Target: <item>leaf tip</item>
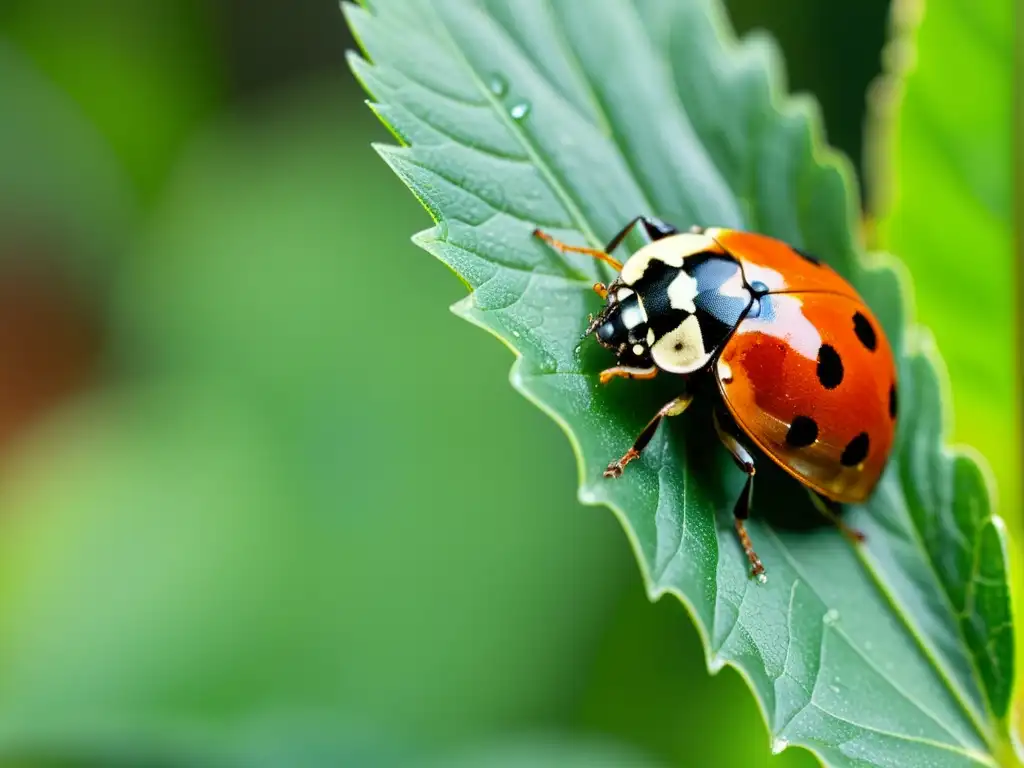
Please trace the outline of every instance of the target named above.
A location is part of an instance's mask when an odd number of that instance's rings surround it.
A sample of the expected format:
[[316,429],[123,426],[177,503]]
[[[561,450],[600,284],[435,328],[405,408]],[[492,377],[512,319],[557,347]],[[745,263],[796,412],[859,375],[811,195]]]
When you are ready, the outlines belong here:
[[346,22],[355,34],[355,25],[362,22],[371,17],[370,10],[360,3],[352,0],[339,0],[338,5],[341,12]]

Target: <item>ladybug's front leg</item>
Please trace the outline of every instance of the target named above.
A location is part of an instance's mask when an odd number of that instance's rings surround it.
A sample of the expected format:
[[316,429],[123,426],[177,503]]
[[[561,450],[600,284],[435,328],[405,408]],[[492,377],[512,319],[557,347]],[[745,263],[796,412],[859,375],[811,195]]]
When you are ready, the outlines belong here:
[[693,401],[693,395],[685,394],[675,398],[660,409],[640,434],[630,449],[619,459],[610,463],[604,473],[604,477],[617,478],[621,476],[624,468],[629,462],[638,457],[650,441],[663,418],[678,415],[684,412]]
[[713,414],[715,428],[721,441],[730,452],[737,466],[746,473],[747,478],[742,491],[734,507],[735,528],[744,551],[752,567],[752,573],[762,584],[767,581],[764,567],[754,548],[744,523],[749,515],[753,494],[753,482],[755,474],[754,458],[735,436],[726,431],[721,424],[716,410]]
[[647,368],[639,368],[628,366],[616,366],[601,371],[599,375],[599,380],[601,384],[606,384],[614,378],[640,379],[647,380],[652,379],[658,374],[658,368],[654,366]]

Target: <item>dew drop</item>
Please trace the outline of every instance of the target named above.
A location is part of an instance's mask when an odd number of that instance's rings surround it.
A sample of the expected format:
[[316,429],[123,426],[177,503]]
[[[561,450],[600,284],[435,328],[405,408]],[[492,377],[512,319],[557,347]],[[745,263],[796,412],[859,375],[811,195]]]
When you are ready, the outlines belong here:
[[775,738],[772,742],[771,749],[772,753],[777,755],[785,750],[789,745],[788,739],[780,738]]
[[519,121],[524,119],[530,113],[530,105],[525,102],[518,102],[511,107],[509,111],[510,116],[515,120]]
[[760,584],[766,584],[768,580],[767,574],[763,571],[757,574],[756,579]]
[[507,93],[508,87],[508,82],[500,75],[494,74],[489,81],[488,86],[491,92],[498,97],[502,97]]
[[713,656],[708,663],[709,673],[713,675],[721,671],[725,664],[725,660],[719,656]]
[[839,620],[840,616],[839,611],[835,609],[829,609],[824,616],[823,620],[826,625],[833,625]]
[[838,686],[834,685],[829,685],[830,690],[835,694],[839,694],[841,690]]
[[520,338],[520,332],[516,330],[513,330],[513,336],[516,338]]

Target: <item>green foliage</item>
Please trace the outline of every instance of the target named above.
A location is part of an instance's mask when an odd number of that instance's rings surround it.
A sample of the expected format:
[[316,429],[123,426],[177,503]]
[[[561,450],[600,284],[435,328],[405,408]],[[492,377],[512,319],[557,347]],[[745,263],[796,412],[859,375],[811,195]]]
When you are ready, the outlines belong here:
[[112,233],[120,233],[122,237],[131,231],[136,207],[128,183],[95,129],[80,117],[75,108],[54,85],[46,80],[17,49],[0,37],[0,74],[4,89],[4,107],[0,114],[0,226],[8,247],[11,240],[38,238],[78,260],[73,269],[81,276],[94,279],[123,248]]
[[[422,757],[510,726],[563,719],[587,666],[587,647],[601,634],[609,601],[632,574],[612,519],[595,521],[591,509],[570,510],[572,463],[554,439],[546,449],[534,438],[558,431],[506,386],[504,351],[451,316],[435,297],[460,293],[456,280],[416,254],[405,234],[427,219],[412,197],[396,206],[402,187],[365,148],[379,126],[365,110],[352,117],[334,103],[344,81],[334,78],[219,124],[184,158],[141,246],[115,281],[116,361],[134,374],[56,416],[3,469],[0,500],[5,522],[0,555],[0,764],[34,765],[48,755],[74,765],[218,765],[236,755],[240,766],[368,765],[341,757],[363,743],[382,765],[408,765],[378,750],[385,743]],[[433,346],[410,342],[410,328],[427,339],[443,338],[475,361],[471,374],[452,371]],[[518,479],[530,472],[538,498],[528,510],[517,504]],[[375,318],[372,353],[353,318]],[[487,443],[496,417],[509,437],[498,446]],[[392,311],[382,312],[377,286],[391,286]],[[469,530],[475,545],[438,553]],[[377,170],[379,183],[362,183]]]
[[[200,4],[190,0],[155,0],[142,4],[129,0],[105,0],[97,4],[68,4],[55,0],[6,0],[0,6],[0,29],[49,78],[59,82],[79,111],[95,125],[112,146],[135,187],[147,201],[161,191],[165,175],[198,118],[210,110],[224,78],[218,70],[214,36],[204,26]],[[18,91],[5,83],[4,96]]]
[[[367,7],[345,6],[349,21],[373,64],[353,56],[352,66],[375,100],[374,109],[408,148],[380,147],[381,154],[438,221],[416,241],[452,268],[472,290],[454,311],[500,338],[517,353],[511,383],[564,427],[580,460],[580,499],[613,507],[636,550],[652,599],[671,592],[688,606],[705,641],[709,667],[735,666],[747,678],[761,705],[778,751],[790,744],[806,746],[831,764],[991,765],[1005,749],[1014,652],[1002,524],[990,509],[984,475],[973,460],[944,448],[942,373],[926,332],[908,324],[896,269],[862,259],[849,227],[854,211],[846,168],[821,145],[813,104],[783,97],[774,48],[761,37],[738,47],[729,37],[717,3],[709,1],[566,3],[456,0],[378,1]],[[821,255],[853,282],[880,316],[900,358],[902,418],[898,444],[888,471],[870,504],[850,510],[850,521],[867,533],[869,544],[856,552],[833,530],[795,531],[757,519],[750,530],[770,575],[766,587],[751,582],[728,516],[742,480],[712,438],[705,413],[691,414],[662,430],[645,455],[616,483],[600,477],[607,460],[620,454],[670,391],[653,385],[598,386],[597,373],[606,361],[579,340],[586,316],[598,306],[589,286],[599,275],[595,263],[558,257],[529,236],[535,225],[598,246],[636,213],[654,213],[684,228],[694,223],[745,227],[775,235]],[[794,482],[766,470],[756,503],[763,512],[783,512],[791,522],[814,514]]]
[[[955,393],[955,437],[977,447],[988,458],[998,482],[1000,508],[1016,511],[1021,504],[1017,318],[1013,210],[1013,3],[1007,0],[978,3],[933,3],[925,4],[898,0],[893,8],[893,38],[886,50],[887,73],[875,87],[872,103],[869,191],[880,245],[899,254],[915,274],[917,313],[933,330],[948,367]],[[1020,515],[1011,515],[1009,524],[1020,527]]]

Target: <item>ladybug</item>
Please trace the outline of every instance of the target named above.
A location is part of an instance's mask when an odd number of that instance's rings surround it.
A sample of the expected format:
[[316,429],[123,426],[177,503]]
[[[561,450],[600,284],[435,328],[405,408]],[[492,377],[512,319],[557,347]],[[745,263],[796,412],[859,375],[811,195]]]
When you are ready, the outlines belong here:
[[[693,385],[661,408],[622,457],[608,464],[604,477],[617,478],[648,444],[663,418],[684,413],[702,383],[716,400],[712,416],[717,434],[747,478],[734,509],[736,530],[755,577],[766,582],[765,570],[744,527],[751,505],[755,467],[751,444],[807,488],[816,507],[854,541],[863,541],[862,535],[844,525],[838,516],[841,503],[860,503],[870,496],[881,476],[894,440],[897,415],[897,374],[892,349],[876,317],[850,284],[830,267],[800,249],[765,235],[724,228],[693,227],[686,233],[654,217],[633,218],[601,251],[564,244],[538,229],[534,234],[562,253],[586,253],[611,265],[618,274],[610,284],[593,285],[606,304],[585,331],[617,356],[617,365],[600,372],[602,385],[615,378],[650,379],[662,372],[679,375]],[[650,240],[623,264],[610,255],[637,224]]]

